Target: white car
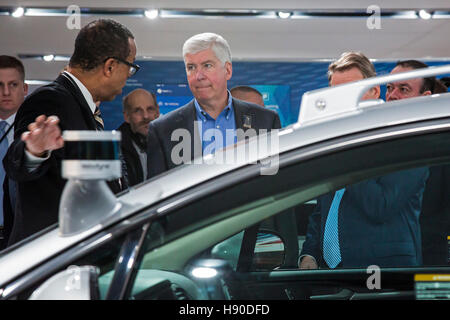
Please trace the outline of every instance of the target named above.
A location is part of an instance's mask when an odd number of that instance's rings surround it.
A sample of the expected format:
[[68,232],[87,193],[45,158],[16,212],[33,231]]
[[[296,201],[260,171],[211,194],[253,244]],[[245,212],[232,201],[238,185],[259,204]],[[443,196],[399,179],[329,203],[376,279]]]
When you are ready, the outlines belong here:
[[[183,165],[139,185],[118,197],[115,213],[97,217],[93,225],[65,234],[55,225],[3,251],[0,256],[0,294],[3,299],[398,299],[434,298],[426,285],[440,286],[446,279],[435,275],[450,273],[449,260],[450,211],[449,207],[450,147],[450,94],[443,94],[384,103],[380,101],[358,102],[364,91],[377,84],[450,72],[450,66],[446,66],[375,78],[306,93],[303,97],[299,122],[278,132],[253,138],[226,149],[224,153],[245,152],[245,148],[258,148],[246,159],[229,164]],[[422,263],[415,265],[386,265],[380,260],[379,268],[364,263],[348,268],[303,270],[298,268],[299,255],[306,240],[309,217],[316,209],[319,197],[347,186],[385,175],[417,168],[429,168],[446,187],[440,194],[423,196],[436,208],[420,215],[420,221]],[[375,282],[370,285],[368,270],[381,273],[382,287]],[[96,216],[96,210],[80,202],[86,215]],[[273,141],[272,148],[258,149],[261,141]],[[355,246],[365,240],[355,238],[353,242]],[[362,238],[368,230],[361,230]]]

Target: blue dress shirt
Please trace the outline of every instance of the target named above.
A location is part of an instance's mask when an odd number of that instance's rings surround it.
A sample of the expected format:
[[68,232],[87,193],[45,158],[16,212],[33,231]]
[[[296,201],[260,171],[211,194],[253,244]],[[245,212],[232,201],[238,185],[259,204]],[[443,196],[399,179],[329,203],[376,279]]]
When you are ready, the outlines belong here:
[[198,129],[202,143],[202,151],[203,155],[212,154],[228,145],[237,143],[235,115],[232,103],[232,96],[228,90],[228,104],[215,120],[207,112],[206,113],[195,98],[194,102],[196,110],[196,120],[198,125]]

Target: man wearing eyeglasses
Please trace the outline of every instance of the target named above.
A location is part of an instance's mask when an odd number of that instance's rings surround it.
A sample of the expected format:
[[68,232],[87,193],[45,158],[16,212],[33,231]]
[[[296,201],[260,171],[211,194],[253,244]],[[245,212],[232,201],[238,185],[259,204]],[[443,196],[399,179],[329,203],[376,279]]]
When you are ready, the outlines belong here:
[[[126,27],[115,21],[102,19],[91,22],[81,29],[75,41],[75,48],[68,67],[54,82],[38,89],[25,100],[16,116],[15,139],[4,160],[7,174],[18,182],[16,219],[9,242],[10,245],[52,224],[57,222],[60,197],[66,181],[61,176],[61,162],[65,154],[74,153],[70,146],[65,147],[61,133],[65,130],[103,130],[103,125],[95,102],[110,101],[120,94],[128,78],[136,73],[139,68],[134,62],[136,54],[136,46],[133,35]],[[111,190],[118,192],[126,186],[126,181],[110,183]]]

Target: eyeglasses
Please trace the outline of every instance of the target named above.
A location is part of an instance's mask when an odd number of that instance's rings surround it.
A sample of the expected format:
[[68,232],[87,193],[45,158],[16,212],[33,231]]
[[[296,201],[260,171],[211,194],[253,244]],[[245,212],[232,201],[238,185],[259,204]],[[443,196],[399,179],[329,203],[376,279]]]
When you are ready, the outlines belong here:
[[140,68],[140,66],[134,63],[129,62],[123,59],[116,57],[109,57],[104,60],[105,63],[108,59],[114,59],[127,65],[130,67],[129,70],[129,76],[132,76],[138,72]]

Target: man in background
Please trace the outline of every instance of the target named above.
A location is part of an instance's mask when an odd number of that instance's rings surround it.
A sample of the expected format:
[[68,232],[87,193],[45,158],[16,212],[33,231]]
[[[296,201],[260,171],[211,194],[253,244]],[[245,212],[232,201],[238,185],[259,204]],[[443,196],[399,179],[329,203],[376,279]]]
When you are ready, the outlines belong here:
[[[386,86],[386,101],[392,101],[421,96],[425,96],[437,93],[447,92],[446,86],[434,77],[427,78],[422,78],[403,80],[396,83],[388,83]],[[393,74],[411,71],[428,67],[428,65],[417,60],[406,60],[402,61],[398,61],[391,74]]]
[[[423,198],[422,211],[420,217],[420,222],[422,234],[423,256],[424,265],[447,265],[448,261],[448,242],[447,238],[450,233],[450,164],[429,167],[430,175],[425,187]],[[434,77],[427,78],[409,79],[394,83],[387,83],[386,101],[391,101],[433,94],[446,93],[448,88],[439,80]],[[399,61],[391,72],[393,74],[411,71],[428,67],[428,65],[420,61],[414,60]]]
[[[315,269],[319,267],[334,268],[367,267],[371,265],[377,265],[381,267],[417,266],[422,264],[422,252],[419,219],[424,188],[428,173],[428,168],[418,168],[414,169],[398,171],[390,174],[363,181],[324,195],[317,199],[317,209],[310,215],[306,238],[300,256],[300,269]],[[359,52],[347,52],[329,66],[328,74],[330,86],[338,85],[376,76],[375,69],[369,59]],[[379,99],[380,87],[372,87],[363,96],[362,100]]]
[[252,87],[243,85],[241,86],[237,86],[230,89],[230,92],[233,97],[240,100],[245,101],[259,105],[263,107],[265,107],[262,94],[256,89]]
[[[28,92],[28,86],[25,82],[25,72],[24,67],[21,61],[14,57],[1,54],[0,59],[0,151],[0,160],[3,160],[9,146],[13,142],[14,132],[13,127],[16,113]],[[14,218],[15,198],[15,184],[5,176],[5,171],[2,162],[0,165],[0,185],[5,187],[1,189],[0,197],[1,201],[0,210],[0,249],[5,248],[11,231]]]
[[125,122],[117,129],[122,133],[121,147],[123,156],[127,167],[128,182],[131,187],[143,181],[147,178],[147,138],[149,123],[159,117],[159,107],[157,103],[155,94],[149,92],[143,89],[136,89],[123,98],[123,113]]

